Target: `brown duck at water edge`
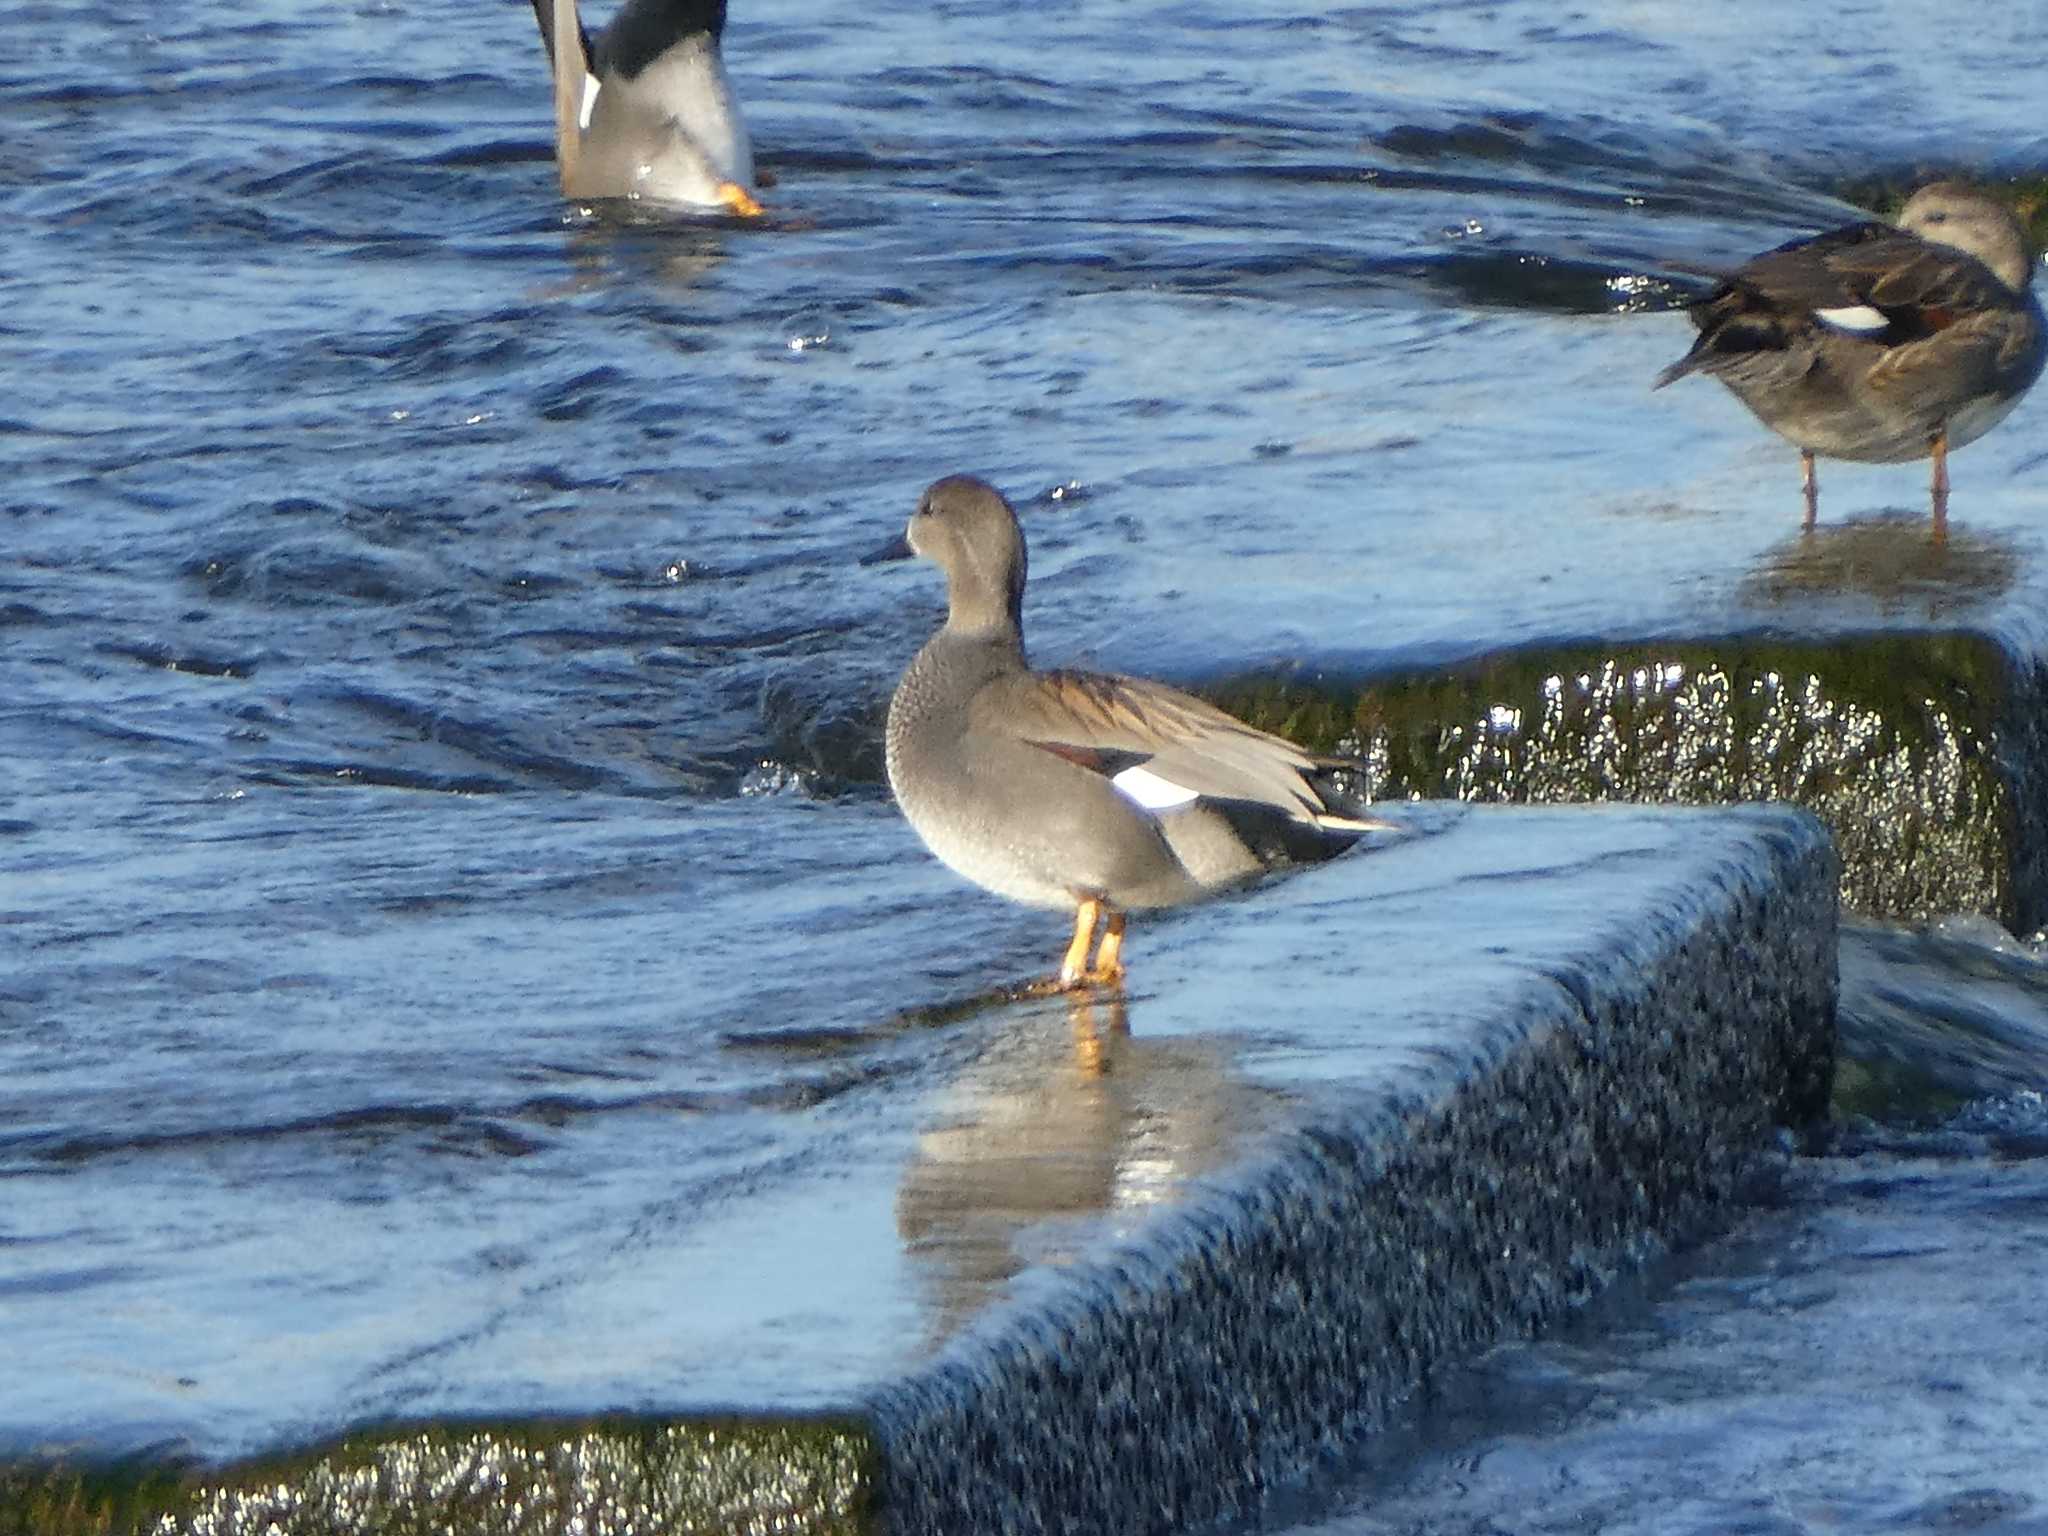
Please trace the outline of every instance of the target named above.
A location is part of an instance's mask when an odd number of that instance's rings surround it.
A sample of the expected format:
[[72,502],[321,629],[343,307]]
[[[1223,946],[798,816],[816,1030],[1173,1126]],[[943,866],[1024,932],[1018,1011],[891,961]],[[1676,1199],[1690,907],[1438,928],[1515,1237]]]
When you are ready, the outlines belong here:
[[532,0],[553,75],[557,162],[564,194],[573,198],[627,198],[757,217],[762,209],[751,193],[755,178],[750,139],[723,67],[720,46],[727,10],[725,0],[629,0],[594,41],[581,26],[576,0]]
[[886,730],[887,776],[905,817],[934,854],[963,877],[1016,901],[1075,913],[1075,929],[1058,977],[1061,986],[1120,981],[1125,912],[1200,900],[1285,863],[1327,857],[1386,823],[1344,814],[1317,781],[1317,773],[1341,765],[1246,725],[1201,700],[1150,680],[1069,670],[1032,671],[1020,629],[1027,560],[1023,534],[1010,504],[986,482],[957,475],[936,481],[923,495],[903,537],[863,563],[918,555],[937,564],[949,579],[947,621],[917,655],[893,694]]
[[1895,225],[1860,223],[1783,245],[1750,261],[1689,307],[1700,334],[1688,355],[1658,375],[1657,388],[1695,371],[1717,376],[1763,423],[1801,448],[1807,529],[1817,518],[1816,454],[1874,462],[1897,462],[1932,455],[1931,499],[1935,538],[1946,535],[1947,452],[1973,441],[2005,416],[2042,372],[2048,349],[2042,309],[2030,290],[2032,262],[2020,224],[2010,209],[1986,193],[1954,183],[1936,183],[1913,195]]

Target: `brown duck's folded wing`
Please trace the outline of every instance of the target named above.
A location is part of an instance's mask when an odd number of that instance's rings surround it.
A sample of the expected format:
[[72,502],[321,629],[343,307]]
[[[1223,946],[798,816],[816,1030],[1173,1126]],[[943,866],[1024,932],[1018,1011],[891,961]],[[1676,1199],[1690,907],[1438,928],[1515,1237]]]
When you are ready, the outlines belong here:
[[2011,310],[2013,297],[1990,271],[1970,255],[1940,247],[1888,225],[1867,222],[1786,244],[1751,260],[1691,307],[1701,334],[1686,357],[1659,376],[1658,387],[1697,369],[1711,371],[1756,353],[1784,351],[1806,345],[1823,328],[1858,335],[1881,347],[1899,346],[1943,332],[1967,316],[1990,309]]
[[2013,297],[1997,277],[1976,258],[1884,225],[1858,225],[1756,257],[1731,279],[1785,310],[1819,311],[1862,305],[1881,311],[1896,324],[1919,334],[1943,328],[1957,316],[1988,308],[2010,308]]
[[976,723],[1111,777],[1134,765],[1195,795],[1266,804],[1304,821],[1316,821],[1331,809],[1305,775],[1325,762],[1283,739],[1254,729],[1215,707],[1173,688],[1143,679],[1073,670],[1011,675],[982,690],[972,705]]
[[1920,394],[1954,396],[1961,384],[1969,394],[1987,388],[2007,370],[2014,367],[2031,342],[2030,322],[2024,314],[2004,308],[1943,317],[1946,323],[1908,344],[1897,345],[1884,352],[1865,375],[1871,388],[1894,398]]

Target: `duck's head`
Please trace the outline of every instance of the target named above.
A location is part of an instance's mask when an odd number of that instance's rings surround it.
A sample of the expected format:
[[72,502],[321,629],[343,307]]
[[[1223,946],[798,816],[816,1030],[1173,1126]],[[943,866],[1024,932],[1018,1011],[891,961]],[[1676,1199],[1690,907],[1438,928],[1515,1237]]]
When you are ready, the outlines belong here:
[[1021,607],[1027,572],[1027,554],[1023,533],[1010,503],[990,484],[973,476],[956,475],[937,480],[924,491],[902,538],[866,557],[865,563],[917,556],[935,563],[947,574],[949,591],[949,626],[955,629],[1021,628]]
[[1974,256],[2008,287],[2023,292],[2031,281],[2032,265],[2022,226],[2010,206],[1986,192],[1959,183],[1941,182],[1928,185],[1914,194],[1904,206],[1897,221],[1900,227],[1930,242],[1942,244]]

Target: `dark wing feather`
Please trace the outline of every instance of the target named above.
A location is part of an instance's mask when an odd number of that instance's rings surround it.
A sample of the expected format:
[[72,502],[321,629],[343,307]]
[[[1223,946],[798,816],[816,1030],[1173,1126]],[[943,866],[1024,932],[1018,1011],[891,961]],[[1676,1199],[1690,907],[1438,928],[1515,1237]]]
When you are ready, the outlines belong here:
[[1892,328],[1877,338],[1888,345],[1921,338],[1946,328],[1963,314],[2011,308],[2012,292],[1975,256],[1882,226],[1861,226],[1872,233],[1859,241],[1821,250],[1817,260],[1776,261],[1769,255],[1743,271],[1777,306],[1805,312],[1861,304],[1882,312]]
[[708,32],[714,41],[721,39],[726,17],[726,0],[629,0],[597,39],[592,50],[592,69],[600,80],[617,79],[632,80],[670,48],[687,37]]

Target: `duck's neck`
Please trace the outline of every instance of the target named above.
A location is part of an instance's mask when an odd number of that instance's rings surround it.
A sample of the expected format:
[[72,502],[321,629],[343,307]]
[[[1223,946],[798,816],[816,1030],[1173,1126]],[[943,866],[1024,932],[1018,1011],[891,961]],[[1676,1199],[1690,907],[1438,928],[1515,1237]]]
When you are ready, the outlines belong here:
[[1005,636],[1021,653],[1022,647],[1021,624],[1022,582],[1018,581],[1002,586],[984,580],[954,579],[949,586],[947,628],[959,634],[999,638]]
[[1008,613],[1000,612],[992,614],[985,609],[965,611],[957,603],[950,608],[948,619],[936,638],[944,640],[954,650],[982,649],[994,655],[1011,658],[1021,665],[1025,655],[1021,628]]

